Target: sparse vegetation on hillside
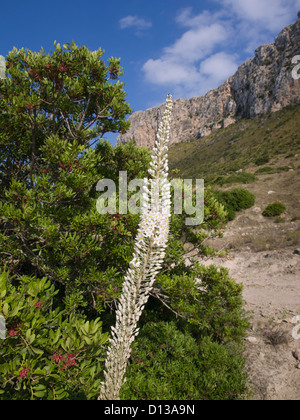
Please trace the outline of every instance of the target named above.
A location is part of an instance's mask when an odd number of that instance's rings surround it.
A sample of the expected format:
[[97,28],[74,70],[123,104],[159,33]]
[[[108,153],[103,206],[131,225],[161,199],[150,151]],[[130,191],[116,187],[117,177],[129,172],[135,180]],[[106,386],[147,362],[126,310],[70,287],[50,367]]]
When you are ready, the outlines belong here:
[[224,176],[227,181],[230,175],[238,176],[236,180],[230,179],[235,183],[244,182],[242,173],[235,174],[238,171],[242,171],[254,165],[254,172],[258,170],[257,166],[267,164],[277,156],[294,156],[300,152],[300,106],[289,106],[281,111],[271,114],[267,114],[252,120],[242,120],[235,124],[224,129],[218,130],[207,137],[199,139],[193,139],[189,142],[176,144],[171,147],[169,153],[171,169],[179,168],[181,177],[191,177],[204,178],[206,182],[214,183]]
[[237,173],[227,176],[222,176],[216,179],[215,182],[216,183],[221,186],[227,185],[238,184],[248,184],[253,182],[257,179],[255,175],[251,173],[243,172],[239,173]]
[[253,194],[248,191],[244,189],[237,188],[229,191],[214,191],[214,194],[217,200],[222,204],[223,204],[227,213],[227,220],[232,220],[235,218],[236,212],[246,209],[251,208],[255,203],[255,198],[254,194]]
[[279,201],[274,202],[276,203],[269,204],[266,208],[263,213],[263,216],[268,217],[272,217],[279,216],[286,211],[286,208],[284,204]]

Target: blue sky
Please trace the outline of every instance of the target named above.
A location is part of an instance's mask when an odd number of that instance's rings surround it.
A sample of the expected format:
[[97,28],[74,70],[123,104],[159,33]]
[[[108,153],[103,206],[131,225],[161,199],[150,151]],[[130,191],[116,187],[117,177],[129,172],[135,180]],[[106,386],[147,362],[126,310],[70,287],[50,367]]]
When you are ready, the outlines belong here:
[[[125,73],[121,80],[126,83],[127,100],[135,111],[142,110],[161,104],[168,93],[172,93],[174,98],[199,96],[216,87],[234,73],[239,65],[254,55],[255,48],[264,43],[273,42],[275,37],[285,26],[294,22],[300,9],[300,0],[150,0],[116,0],[112,1],[92,0],[81,1],[75,0],[53,0],[49,2],[33,0],[15,0],[1,3],[0,15],[1,19],[0,32],[0,54],[5,56],[14,47],[38,51],[43,47],[47,53],[52,49],[54,40],[63,43],[75,41],[79,45],[85,45],[92,51],[100,47],[105,50],[104,61],[112,56],[120,57]],[[116,136],[108,136],[113,143]]]

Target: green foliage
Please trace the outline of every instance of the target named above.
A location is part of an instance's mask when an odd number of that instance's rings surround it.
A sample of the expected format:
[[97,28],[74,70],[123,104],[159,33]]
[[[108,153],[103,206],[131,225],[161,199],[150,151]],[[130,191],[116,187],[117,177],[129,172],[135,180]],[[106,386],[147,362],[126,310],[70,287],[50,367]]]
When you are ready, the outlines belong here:
[[68,314],[59,308],[52,305],[58,292],[47,278],[38,279],[25,276],[14,287],[12,279],[5,271],[0,274],[0,291],[1,295],[0,314],[5,316],[7,331],[5,340],[0,340],[0,399],[16,399],[20,400],[35,399],[91,399],[98,395],[100,384],[100,373],[102,369],[102,362],[105,355],[105,344],[108,339],[108,335],[102,333],[101,322],[99,318],[89,321],[79,314]]
[[256,171],[255,174],[270,174],[284,172],[288,172],[292,169],[290,166],[276,167],[271,167],[267,166],[262,168],[261,168]]
[[[224,129],[217,130],[207,137],[201,138],[191,138],[191,141],[172,145],[169,151],[170,165],[170,170],[179,169],[181,178],[204,178],[207,183],[216,183],[220,177],[226,177],[230,171],[245,170],[254,163],[260,164],[267,163],[279,155],[299,154],[300,148],[299,136],[300,124],[300,105],[287,107],[278,112],[265,115],[250,120],[244,119]],[[234,182],[241,182],[240,177]]]
[[98,168],[99,173],[105,177],[113,180],[118,186],[119,180],[119,171],[127,171],[128,175],[128,182],[136,178],[140,179],[144,178],[151,159],[151,153],[149,149],[145,147],[137,147],[133,141],[113,147],[110,143],[101,141],[96,145],[97,153],[103,158]]
[[182,264],[159,275],[154,291],[141,320],[141,331],[133,347],[127,378],[120,398],[129,399],[147,399],[194,400],[205,399],[214,400],[241,399],[247,392],[247,378],[245,371],[243,352],[243,339],[249,326],[243,309],[242,288],[228,276],[228,270],[214,266],[206,267],[197,264],[192,268],[187,268]]
[[128,371],[128,378],[121,395],[122,399],[171,400],[230,400],[241,399],[246,392],[246,377],[244,369],[244,361],[240,352],[233,352],[231,348],[214,342],[208,336],[198,345],[195,339],[188,333],[183,333],[177,328],[175,323],[158,322],[148,324],[142,329],[138,338],[133,347],[130,365]]
[[[120,63],[120,59],[110,58],[107,66],[101,58],[104,52],[100,49],[93,52],[89,51],[85,46],[79,47],[73,42],[62,47],[55,43],[55,50],[48,54],[42,49],[38,54],[22,48],[20,51],[15,48],[9,53],[6,59],[7,67],[7,78],[0,81],[1,109],[1,117],[0,126],[3,131],[2,138],[2,146],[11,146],[11,158],[18,156],[20,164],[28,154],[37,154],[47,135],[51,132],[69,140],[79,140],[83,145],[109,131],[124,131],[129,127],[125,117],[131,111],[125,100],[124,84],[116,81],[123,73]],[[33,170],[39,162],[35,160]]]
[[268,153],[269,152],[265,152],[261,157],[259,157],[254,161],[255,165],[260,166],[261,166],[270,162],[270,157]]
[[[187,214],[183,211],[183,215],[172,214],[170,228],[169,242],[166,252],[165,265],[169,266],[173,264],[180,265],[183,261],[183,257],[184,251],[182,238],[198,246],[200,252],[206,253],[207,248],[203,243],[208,236],[213,237],[222,236],[225,223],[226,223],[227,214],[223,205],[216,198],[213,191],[209,188],[206,188],[204,192],[204,219],[202,224],[196,230],[194,226],[187,226],[185,223],[186,218],[192,216]],[[193,204],[195,207],[196,203],[194,200]]]
[[227,213],[227,219],[232,220],[235,218],[236,212],[246,209],[251,208],[255,203],[255,196],[247,190],[238,188],[231,190],[227,191],[223,191],[217,190],[213,192],[218,201],[223,204]]
[[[20,278],[23,274],[49,278],[53,282],[61,285],[61,292],[73,308],[77,306],[88,307],[99,312],[105,302],[97,298],[104,286],[109,283],[108,303],[117,296],[114,288],[120,288],[122,276],[118,270],[112,268],[115,264],[122,270],[129,262],[132,249],[131,236],[135,228],[135,222],[121,217],[117,227],[114,217],[100,216],[96,210],[96,182],[109,174],[109,161],[104,172],[101,163],[105,157],[101,148],[92,148],[93,143],[109,131],[125,131],[128,126],[126,115],[131,111],[125,99],[124,85],[117,80],[123,74],[119,59],[109,58],[107,66],[101,59],[103,50],[91,52],[85,47],[78,47],[74,42],[61,47],[58,43],[52,54],[46,54],[43,50],[37,53],[22,49],[10,51],[7,58],[7,78],[0,81],[0,133],[0,198],[0,232],[1,262],[8,265],[10,272]],[[111,244],[111,251],[104,248],[102,244]],[[135,156],[140,163],[138,150]]]
[[238,183],[247,184],[254,182],[256,179],[255,175],[250,173],[242,172],[240,173],[231,175],[227,177],[222,177],[217,180],[217,184],[221,186]]
[[277,171],[276,170],[273,166],[273,168],[268,166],[264,167],[263,167],[259,169],[254,173],[257,174],[271,174]]
[[[150,159],[150,152],[131,143],[114,147],[100,138],[108,131],[125,131],[128,126],[126,115],[132,111],[126,101],[122,83],[117,80],[122,74],[119,59],[109,59],[107,66],[101,59],[103,51],[90,52],[86,47],[79,47],[74,44],[55,45],[55,50],[49,54],[14,49],[7,57],[7,79],[0,82],[0,265],[5,268],[0,277],[0,313],[7,320],[7,339],[0,341],[0,399],[94,399],[99,393],[105,354],[106,333],[114,323],[114,311],[121,292],[123,279],[132,257],[139,216],[116,214],[99,215],[96,209],[98,181],[105,178],[113,179],[118,186],[119,171],[127,171],[128,180],[146,177]],[[154,325],[164,319],[168,333],[162,332],[171,347],[173,331],[179,344],[186,336],[191,362],[197,357],[191,384],[191,393],[180,393],[176,384],[169,382],[169,396],[176,394],[177,398],[237,398],[243,391],[239,370],[242,364],[228,364],[239,354],[233,349],[243,335],[245,320],[242,310],[241,289],[222,269],[197,267],[188,270],[183,263],[183,237],[205,251],[203,241],[209,236],[221,236],[227,216],[225,205],[209,188],[205,190],[204,223],[197,230],[185,225],[186,214],[172,216],[169,243],[161,275],[141,320],[142,332],[148,321]],[[204,359],[218,351],[224,359],[224,370],[216,355],[216,370],[207,370],[212,374],[205,385]],[[170,361],[182,370],[189,369],[188,364],[173,351],[169,355]],[[150,334],[149,348],[155,349],[157,338]],[[144,397],[158,398],[161,394],[154,389]],[[128,379],[137,366],[133,357]],[[233,383],[237,384],[236,394],[232,393]],[[128,390],[130,398],[140,398]],[[223,386],[217,372],[224,377]],[[195,390],[200,383],[201,395]],[[151,380],[150,369],[146,380]],[[226,392],[225,381],[230,385]]]
[[187,271],[182,265],[165,274],[159,276],[157,282],[160,295],[164,296],[168,296],[167,302],[162,301],[172,308],[175,314],[186,320],[187,324],[185,328],[189,328],[197,337],[203,337],[207,335],[220,342],[225,342],[233,340],[239,341],[243,336],[248,325],[243,315],[242,285],[235,282],[228,275],[228,270],[223,268],[218,268],[213,265],[206,268],[201,265],[195,264],[194,268]]
[[286,208],[284,204],[279,201],[276,201],[275,203],[269,204],[263,212],[263,216],[266,217],[272,217],[279,216],[286,211]]

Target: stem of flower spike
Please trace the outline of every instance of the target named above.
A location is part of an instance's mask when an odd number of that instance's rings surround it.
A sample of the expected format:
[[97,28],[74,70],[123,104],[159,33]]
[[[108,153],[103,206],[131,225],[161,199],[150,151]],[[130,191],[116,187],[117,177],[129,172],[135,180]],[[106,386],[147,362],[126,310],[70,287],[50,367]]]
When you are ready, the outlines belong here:
[[125,380],[126,369],[131,352],[131,346],[139,331],[137,325],[163,261],[167,245],[169,229],[169,220],[171,212],[170,185],[167,179],[168,175],[168,158],[167,154],[170,130],[170,124],[172,105],[172,97],[168,95],[166,103],[166,109],[161,123],[158,130],[157,137],[153,151],[150,172],[151,180],[144,179],[142,212],[132,260],[123,284],[122,292],[116,313],[116,323],[112,330],[112,336],[105,363],[104,381],[101,388],[99,400],[118,400],[121,388]]

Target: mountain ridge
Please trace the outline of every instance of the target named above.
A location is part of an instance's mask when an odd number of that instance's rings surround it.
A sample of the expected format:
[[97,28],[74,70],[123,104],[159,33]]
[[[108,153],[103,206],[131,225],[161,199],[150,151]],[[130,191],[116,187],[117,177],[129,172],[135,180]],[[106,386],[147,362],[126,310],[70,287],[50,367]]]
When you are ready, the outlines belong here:
[[[204,137],[221,128],[225,128],[243,118],[248,118],[252,119],[268,112],[276,112],[290,105],[300,104],[300,79],[292,78],[292,70],[296,65],[292,63],[292,58],[300,54],[300,13],[295,23],[284,28],[276,38],[274,43],[262,45],[256,49],[254,57],[246,61],[238,68],[237,72],[217,88],[209,91],[204,95],[187,99],[178,99],[174,100],[170,138],[170,145]],[[164,110],[164,103],[160,106],[133,113],[129,118],[131,126],[126,133],[118,136],[117,143],[123,144],[133,139],[136,141],[137,146],[153,147],[160,118]]]

